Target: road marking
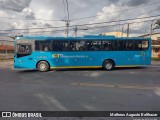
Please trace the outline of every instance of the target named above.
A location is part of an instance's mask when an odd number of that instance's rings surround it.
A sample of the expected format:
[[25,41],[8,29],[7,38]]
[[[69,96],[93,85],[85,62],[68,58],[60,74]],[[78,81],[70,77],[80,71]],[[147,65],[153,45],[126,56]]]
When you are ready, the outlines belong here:
[[60,109],[60,110],[67,111],[67,109],[63,106],[62,105],[54,96],[50,97],[52,96],[47,96],[48,100],[53,103],[56,107]]
[[131,74],[139,74],[136,72],[130,71],[132,72],[128,72]]
[[[41,99],[44,104],[50,107],[51,105],[52,104],[60,110],[67,111],[67,107],[66,109],[54,96],[49,96],[46,94],[35,94],[33,95]],[[51,104],[50,105],[50,103],[51,103]]]
[[78,83],[72,83],[69,85],[76,86],[80,86],[95,87],[99,87],[110,88],[114,88],[129,89],[137,89],[152,90],[160,90],[160,86],[154,86],[156,87],[148,86],[143,86],[129,85],[119,85],[109,84],[105,84],[91,83],[80,83],[76,82]]

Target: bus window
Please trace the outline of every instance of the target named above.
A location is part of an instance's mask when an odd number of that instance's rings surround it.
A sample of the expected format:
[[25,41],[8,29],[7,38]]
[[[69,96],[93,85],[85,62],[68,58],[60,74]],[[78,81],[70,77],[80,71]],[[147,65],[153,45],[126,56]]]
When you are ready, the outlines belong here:
[[117,50],[117,41],[103,41],[103,50],[106,51]]
[[129,40],[127,41],[126,42],[126,50],[133,50],[133,40]]
[[86,42],[87,50],[92,51],[97,51],[102,50],[102,43],[101,45],[102,41],[88,41]]
[[71,41],[70,44],[70,50],[72,51],[76,51],[76,41]]
[[138,40],[139,41],[135,41],[134,51],[135,50],[141,50],[142,46],[142,41]]
[[133,50],[133,40],[123,40],[118,42],[120,43],[118,44],[120,52],[121,51],[129,51]]
[[70,43],[70,47],[71,51],[85,51],[85,41],[71,41]]
[[119,41],[118,46],[118,50],[123,51],[127,50],[126,49],[126,41],[122,40],[123,41]]
[[50,51],[51,49],[51,41],[35,41],[35,50],[38,51]]
[[52,50],[55,51],[68,51],[69,49],[69,42],[67,41],[53,41],[53,46]]
[[22,44],[18,44],[17,47],[17,53],[20,54],[31,54],[32,51],[31,46],[32,45]]
[[38,51],[39,51],[39,41],[35,41],[35,50]]
[[147,50],[148,48],[148,41],[147,40],[143,40],[142,43],[142,50]]
[[31,44],[17,44],[17,58],[18,58],[30,55],[32,52],[32,48]]
[[135,42],[135,50],[147,50],[148,48],[148,41],[146,40],[138,40],[136,41]]

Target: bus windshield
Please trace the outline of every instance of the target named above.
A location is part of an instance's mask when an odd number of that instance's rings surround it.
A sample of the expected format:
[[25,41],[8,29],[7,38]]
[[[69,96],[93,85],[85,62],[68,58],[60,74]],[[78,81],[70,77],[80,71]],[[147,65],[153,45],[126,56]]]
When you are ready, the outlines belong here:
[[32,51],[31,46],[30,44],[18,44],[17,47],[17,53],[20,54],[31,54]]

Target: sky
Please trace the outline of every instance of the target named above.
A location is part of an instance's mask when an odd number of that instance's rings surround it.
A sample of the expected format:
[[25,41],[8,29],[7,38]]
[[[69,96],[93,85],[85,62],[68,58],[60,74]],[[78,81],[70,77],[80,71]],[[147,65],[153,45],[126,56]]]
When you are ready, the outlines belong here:
[[[77,36],[89,35],[91,34],[96,35],[107,32],[122,31],[125,33],[127,32],[127,25],[129,22],[129,30],[130,36],[137,36],[145,34],[150,33],[151,25],[153,22],[153,27],[155,27],[154,23],[160,16],[160,0],[68,0],[69,17],[67,11],[67,5],[66,0],[0,0],[0,36],[28,35],[39,35],[62,36],[66,36],[66,20],[69,20],[69,36],[75,36],[75,27],[77,26]],[[154,32],[158,32],[160,30],[154,30]],[[145,18],[143,19],[136,19],[138,18]],[[155,17],[149,17],[153,15]],[[116,20],[118,22],[112,22]],[[99,24],[93,24],[97,22]],[[134,20],[127,20],[132,19]]]

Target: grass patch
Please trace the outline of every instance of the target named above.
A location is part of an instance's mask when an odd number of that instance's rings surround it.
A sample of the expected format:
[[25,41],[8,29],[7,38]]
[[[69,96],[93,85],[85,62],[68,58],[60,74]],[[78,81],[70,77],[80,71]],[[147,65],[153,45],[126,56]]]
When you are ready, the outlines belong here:
[[160,61],[160,58],[152,58],[152,61]]

